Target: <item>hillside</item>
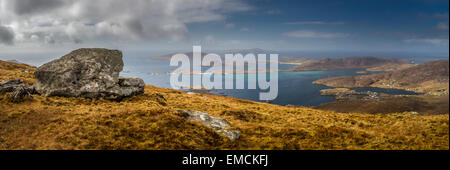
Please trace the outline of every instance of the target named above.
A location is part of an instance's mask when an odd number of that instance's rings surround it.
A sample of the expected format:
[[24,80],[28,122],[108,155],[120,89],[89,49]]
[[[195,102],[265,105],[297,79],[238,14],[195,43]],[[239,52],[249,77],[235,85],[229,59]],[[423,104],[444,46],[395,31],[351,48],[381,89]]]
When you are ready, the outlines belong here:
[[449,113],[449,100],[448,96],[390,96],[384,97],[380,100],[359,100],[345,99],[339,100],[335,102],[327,103],[313,107],[317,109],[333,111],[345,113],[366,113],[371,114],[382,113],[405,112],[416,112],[416,114],[425,115],[434,115],[438,114]]
[[[345,114],[302,107],[288,107],[255,102],[233,98],[204,94],[191,94],[181,91],[160,88],[152,86],[147,86],[143,95],[135,96],[119,102],[112,101],[80,98],[46,97],[33,95],[33,98],[22,103],[12,103],[7,100],[9,93],[0,95],[0,149],[139,149],[150,150],[183,149],[284,149],[290,150],[343,149],[449,149],[449,115],[420,116],[409,113],[400,113],[373,115],[352,113]],[[231,141],[200,123],[189,121],[181,117],[178,110],[193,110],[207,112],[213,116],[224,118],[231,124],[233,128],[241,132],[241,137],[235,141]],[[18,65],[2,62],[3,69],[0,73],[0,81],[13,78],[29,78],[30,73],[22,72]]]
[[33,72],[34,72],[36,68],[25,64],[22,64],[14,62],[8,62],[0,60],[0,81],[14,79],[21,79],[28,83],[32,84],[37,80],[35,80]]
[[438,60],[405,69],[387,73],[383,73],[370,75],[354,76],[335,77],[318,80],[313,83],[334,87],[376,87],[387,88],[404,89],[421,93],[425,93],[435,95],[448,95],[449,85],[449,60]]
[[394,67],[400,65],[411,64],[406,60],[401,60],[390,58],[363,57],[349,57],[345,58],[327,58],[307,61],[302,64],[291,69],[290,71],[311,71],[330,70],[353,69],[365,69],[389,65]]
[[296,57],[286,56],[282,56],[280,57],[279,58],[279,63],[282,64],[288,64],[299,65],[306,62],[307,61],[311,59],[303,58]]

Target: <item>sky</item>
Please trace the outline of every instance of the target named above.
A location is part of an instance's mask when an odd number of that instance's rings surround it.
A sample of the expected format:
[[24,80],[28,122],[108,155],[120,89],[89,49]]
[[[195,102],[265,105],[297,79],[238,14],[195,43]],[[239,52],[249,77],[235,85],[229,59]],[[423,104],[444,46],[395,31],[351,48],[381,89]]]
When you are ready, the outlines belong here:
[[311,51],[322,52],[339,51],[376,52],[406,52],[410,53],[448,55],[449,47],[449,0],[443,0],[318,0],[127,0],[0,0],[0,59],[5,56],[23,56],[44,57],[49,54],[56,55],[64,54],[75,49],[85,47],[96,47],[118,49],[129,52],[144,53],[155,51],[191,51],[193,45],[200,45],[206,50],[217,50],[259,48],[275,51]]

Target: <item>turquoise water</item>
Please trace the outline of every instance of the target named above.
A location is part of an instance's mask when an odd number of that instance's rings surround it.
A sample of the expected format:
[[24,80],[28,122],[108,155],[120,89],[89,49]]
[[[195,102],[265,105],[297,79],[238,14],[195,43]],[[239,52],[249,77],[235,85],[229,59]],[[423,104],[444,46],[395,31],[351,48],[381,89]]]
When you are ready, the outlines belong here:
[[[335,101],[334,97],[330,96],[324,96],[320,95],[320,90],[330,88],[322,85],[316,85],[311,82],[316,80],[329,77],[358,75],[356,70],[344,70],[322,71],[289,72],[279,72],[278,76],[279,82],[279,90],[278,97],[270,103],[281,105],[313,106]],[[147,74],[150,72],[170,72],[178,67],[169,67],[169,61],[149,60],[135,59],[137,60],[125,60],[124,72],[120,75],[130,77],[138,77],[143,78],[146,83],[159,87],[167,88],[171,88],[170,83],[170,74]],[[260,92],[267,92],[258,89],[252,90],[245,89],[243,90],[213,90],[209,93],[225,96],[234,97],[256,101],[259,101],[259,96]],[[410,94],[409,92],[398,90],[390,90],[375,88],[361,88],[360,90],[389,93],[400,94]],[[279,65],[280,70],[286,70],[294,65]],[[244,75],[245,83],[245,87],[247,88],[248,73]],[[235,76],[233,80],[237,80]]]

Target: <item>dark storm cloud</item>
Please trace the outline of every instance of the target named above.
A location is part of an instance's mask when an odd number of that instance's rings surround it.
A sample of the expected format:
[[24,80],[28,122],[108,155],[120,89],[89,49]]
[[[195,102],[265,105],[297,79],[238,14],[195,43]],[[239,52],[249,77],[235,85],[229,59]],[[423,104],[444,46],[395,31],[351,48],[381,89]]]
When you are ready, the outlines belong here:
[[8,26],[8,35],[3,27],[2,40],[3,44],[7,43],[11,44],[11,32],[15,33],[14,41],[15,45],[26,43],[45,43],[49,44],[70,42],[77,43],[89,42],[94,43],[100,43],[123,40],[126,41],[148,41],[161,38],[179,41],[187,39],[189,33],[188,24],[193,23],[203,23],[224,20],[229,13],[247,11],[252,8],[241,0],[163,0],[134,0],[130,1],[122,0],[0,0],[0,17],[1,25]]
[[13,44],[14,38],[14,33],[10,28],[3,26],[0,25],[0,44],[4,44],[9,45]]
[[64,5],[67,1],[65,0],[14,0],[13,3],[14,8],[13,8],[15,13],[19,15],[33,14],[43,12],[48,12],[53,10]]

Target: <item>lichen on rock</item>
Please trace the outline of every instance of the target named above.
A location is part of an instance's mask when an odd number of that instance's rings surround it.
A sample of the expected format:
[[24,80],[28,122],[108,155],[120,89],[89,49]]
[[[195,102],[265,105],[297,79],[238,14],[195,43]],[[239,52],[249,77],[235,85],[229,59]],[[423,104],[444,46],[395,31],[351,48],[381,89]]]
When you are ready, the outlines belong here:
[[180,111],[182,117],[186,118],[188,120],[201,122],[203,124],[209,127],[214,129],[216,132],[225,136],[230,140],[233,141],[238,140],[240,136],[240,132],[236,130],[229,130],[229,128],[231,128],[230,124],[225,119],[211,116],[208,113],[204,112],[188,110],[179,110],[179,113]]

